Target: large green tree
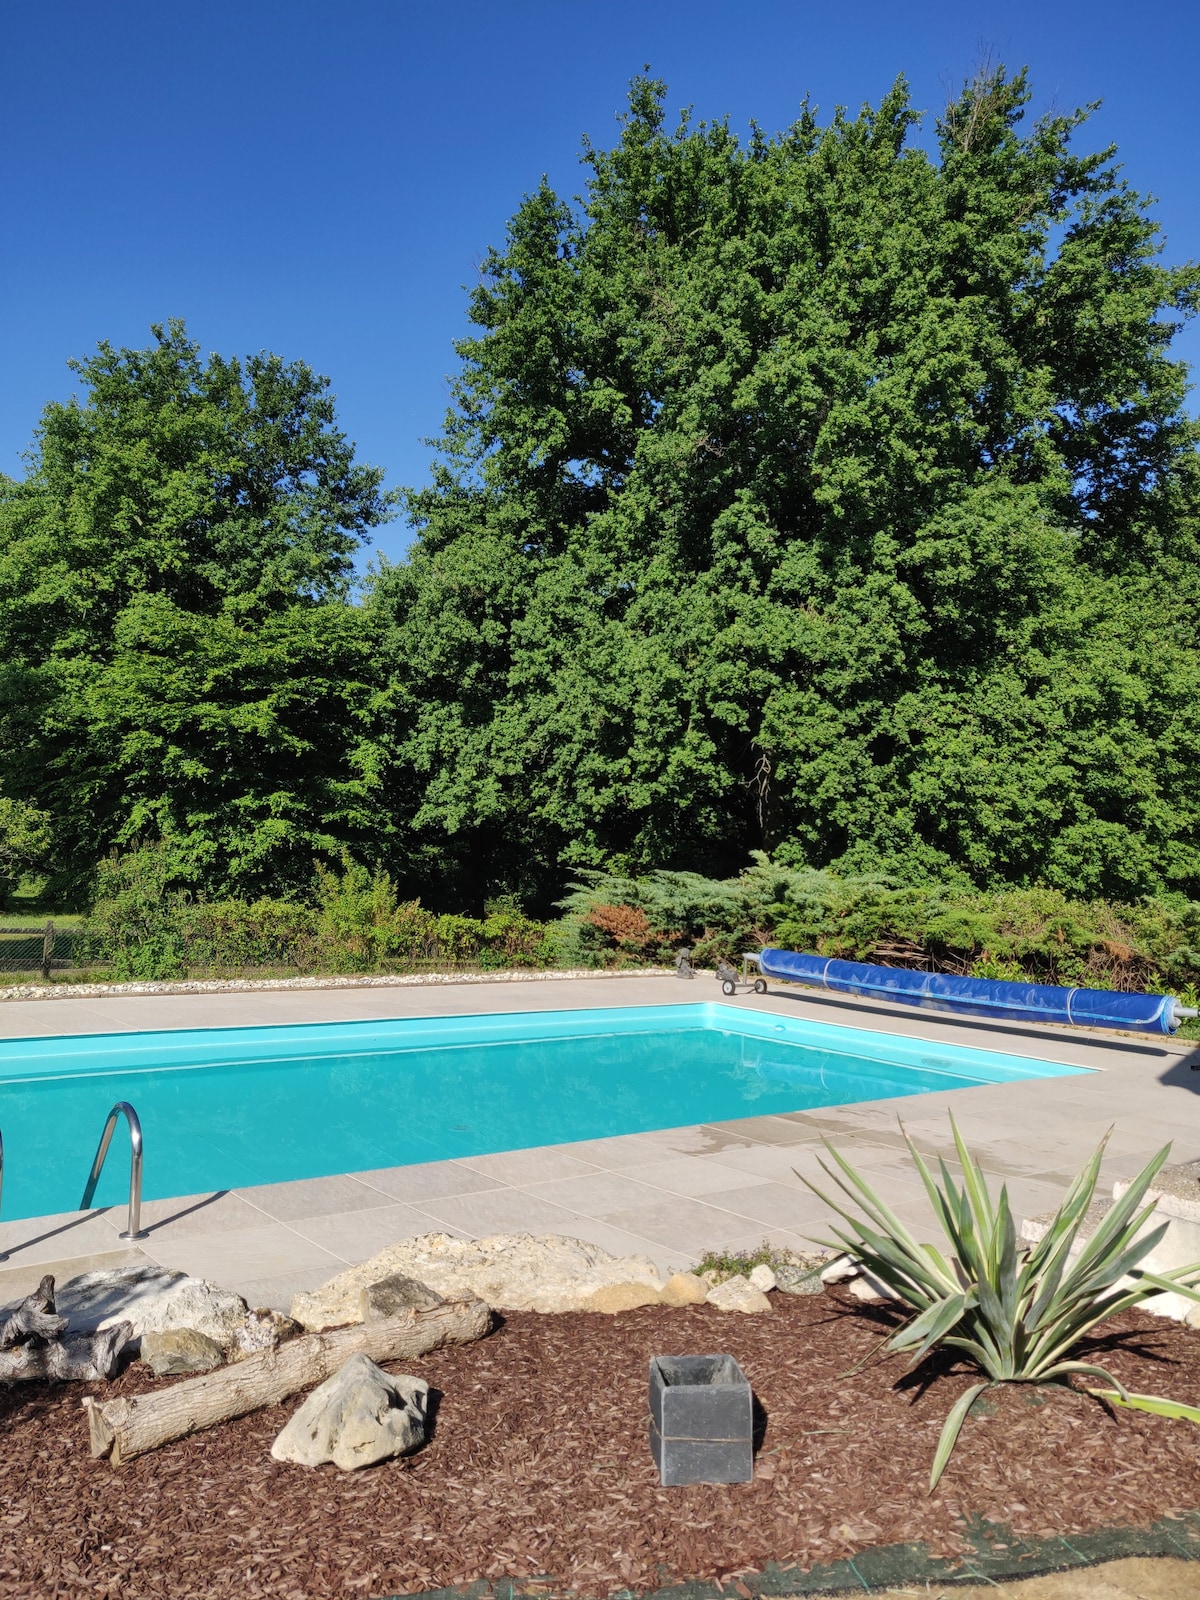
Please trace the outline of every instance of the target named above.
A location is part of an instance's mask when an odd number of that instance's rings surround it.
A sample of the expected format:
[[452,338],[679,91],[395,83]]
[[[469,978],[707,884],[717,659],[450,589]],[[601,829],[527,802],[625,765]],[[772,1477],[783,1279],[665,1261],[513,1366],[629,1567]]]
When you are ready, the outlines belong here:
[[74,364],[83,394],[45,409],[25,480],[0,484],[0,779],[7,794],[49,814],[53,831],[52,864],[63,888],[80,890],[102,854],[165,840],[180,881],[217,891],[286,890],[311,879],[314,854],[386,842],[390,824],[380,809],[379,711],[386,699],[370,617],[350,601],[355,549],[391,508],[378,470],[355,463],[353,448],[337,428],[327,380],[275,356],[205,360],[180,323],[171,323],[142,351],[101,346],[92,358]]
[[740,143],[725,124],[665,127],[663,86],[639,79],[616,148],[584,151],[590,175],[581,209],[542,186],[524,202],[483,267],[434,485],[411,498],[417,536],[408,560],[383,571],[373,600],[389,626],[404,763],[417,786],[416,821],[463,879],[549,896],[574,864],[728,870],[757,845],[810,861],[1125,895],[1172,885],[1200,894],[1199,658],[1195,642],[1197,430],[1184,413],[1186,370],[1168,352],[1174,328],[1197,307],[1200,273],[1161,264],[1156,223],[1107,152],[1075,153],[1083,112],[1024,124],[1028,86],[1001,70],[981,74],[941,116],[926,150],[903,81],[877,107],[821,125],[809,107],[783,135]]

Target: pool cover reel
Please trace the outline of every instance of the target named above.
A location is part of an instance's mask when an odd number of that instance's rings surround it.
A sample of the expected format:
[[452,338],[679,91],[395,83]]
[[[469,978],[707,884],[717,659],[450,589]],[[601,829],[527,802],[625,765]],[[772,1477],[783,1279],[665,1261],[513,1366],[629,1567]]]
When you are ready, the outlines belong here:
[[750,956],[764,977],[805,984],[831,991],[908,1004],[925,1009],[989,1017],[1004,1021],[1046,1022],[1170,1034],[1197,1011],[1182,1007],[1176,997],[973,978],[845,961],[811,954],[766,948]]

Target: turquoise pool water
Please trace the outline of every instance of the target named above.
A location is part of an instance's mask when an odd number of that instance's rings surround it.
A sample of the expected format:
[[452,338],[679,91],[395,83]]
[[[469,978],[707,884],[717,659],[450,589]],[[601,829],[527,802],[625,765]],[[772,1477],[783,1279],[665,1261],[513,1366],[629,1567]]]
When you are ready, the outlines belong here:
[[[0,1041],[0,1122],[5,1148],[4,1219],[35,1216],[77,1208],[106,1113],[116,1100],[130,1100],[141,1118],[145,1141],[144,1196],[149,1199],[390,1166],[1026,1078],[1068,1075],[1084,1069],[810,1021],[730,1005],[692,1004],[238,1029],[185,1030]],[[94,1204],[120,1204],[128,1189],[128,1140],[121,1122]]]

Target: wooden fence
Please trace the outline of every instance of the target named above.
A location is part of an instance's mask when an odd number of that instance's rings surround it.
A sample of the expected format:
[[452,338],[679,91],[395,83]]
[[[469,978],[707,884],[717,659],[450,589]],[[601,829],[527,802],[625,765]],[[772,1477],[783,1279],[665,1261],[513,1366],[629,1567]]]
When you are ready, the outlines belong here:
[[57,930],[53,921],[48,920],[42,928],[0,926],[0,972],[28,973],[40,973],[43,979],[49,981],[52,971],[68,968],[74,964],[74,936],[72,930]]

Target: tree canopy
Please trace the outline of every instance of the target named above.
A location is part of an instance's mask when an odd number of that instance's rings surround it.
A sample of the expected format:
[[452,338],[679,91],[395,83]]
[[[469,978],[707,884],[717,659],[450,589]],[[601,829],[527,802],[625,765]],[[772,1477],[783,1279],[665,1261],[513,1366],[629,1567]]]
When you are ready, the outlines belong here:
[[181,882],[238,892],[283,889],[311,879],[314,853],[386,838],[373,736],[375,709],[387,696],[367,614],[349,602],[353,552],[390,510],[380,471],[354,463],[353,447],[337,429],[327,380],[275,356],[204,360],[180,323],[171,323],[142,351],[100,346],[93,358],[75,363],[83,397],[45,408],[26,479],[3,484],[0,496],[0,765],[8,794],[50,815],[58,881],[79,888],[106,852],[153,840],[169,843]]
[[1075,153],[1085,111],[1026,123],[1025,77],[984,72],[938,118],[927,150],[903,80],[878,106],[822,123],[809,105],[785,133],[739,141],[724,123],[666,127],[662,84],[639,78],[615,148],[586,147],[587,193],[572,206],[543,184],[523,202],[482,271],[433,485],[409,498],[417,536],[408,559],[381,573],[372,606],[388,626],[399,744],[417,829],[442,843],[447,872],[546,899],[574,866],[728,872],[761,846],[787,861],[1127,896],[1170,886],[1200,893],[1196,532],[1198,430],[1185,414],[1186,370],[1168,351],[1174,329],[1197,308],[1200,271],[1165,266],[1148,203],[1123,182],[1112,151]]
[[1169,345],[1200,301],[1200,268],[1167,266],[1150,204],[1124,182],[1113,150],[1079,151],[1087,111],[1029,120],[1025,77],[982,73],[927,127],[900,80],[879,106],[821,121],[809,104],[784,133],[737,139],[726,123],[666,126],[664,85],[639,77],[613,148],[585,145],[586,193],[570,203],[541,183],[484,262],[431,484],[407,496],[416,537],[407,557],[357,586],[353,557],[396,502],[339,429],[326,379],[274,355],[205,358],[179,322],[157,329],[147,350],[99,348],[76,366],[81,394],[45,409],[24,480],[0,483],[0,879],[49,859],[58,891],[81,895],[104,857],[146,845],[164,882],[245,898],[302,893],[317,861],[354,858],[440,906],[479,911],[489,897],[514,896],[543,913],[581,872],[633,880],[658,870],[728,877],[761,849],[780,867],[1125,899],[1177,890],[1200,899],[1199,427],[1186,414],[1187,371]]

